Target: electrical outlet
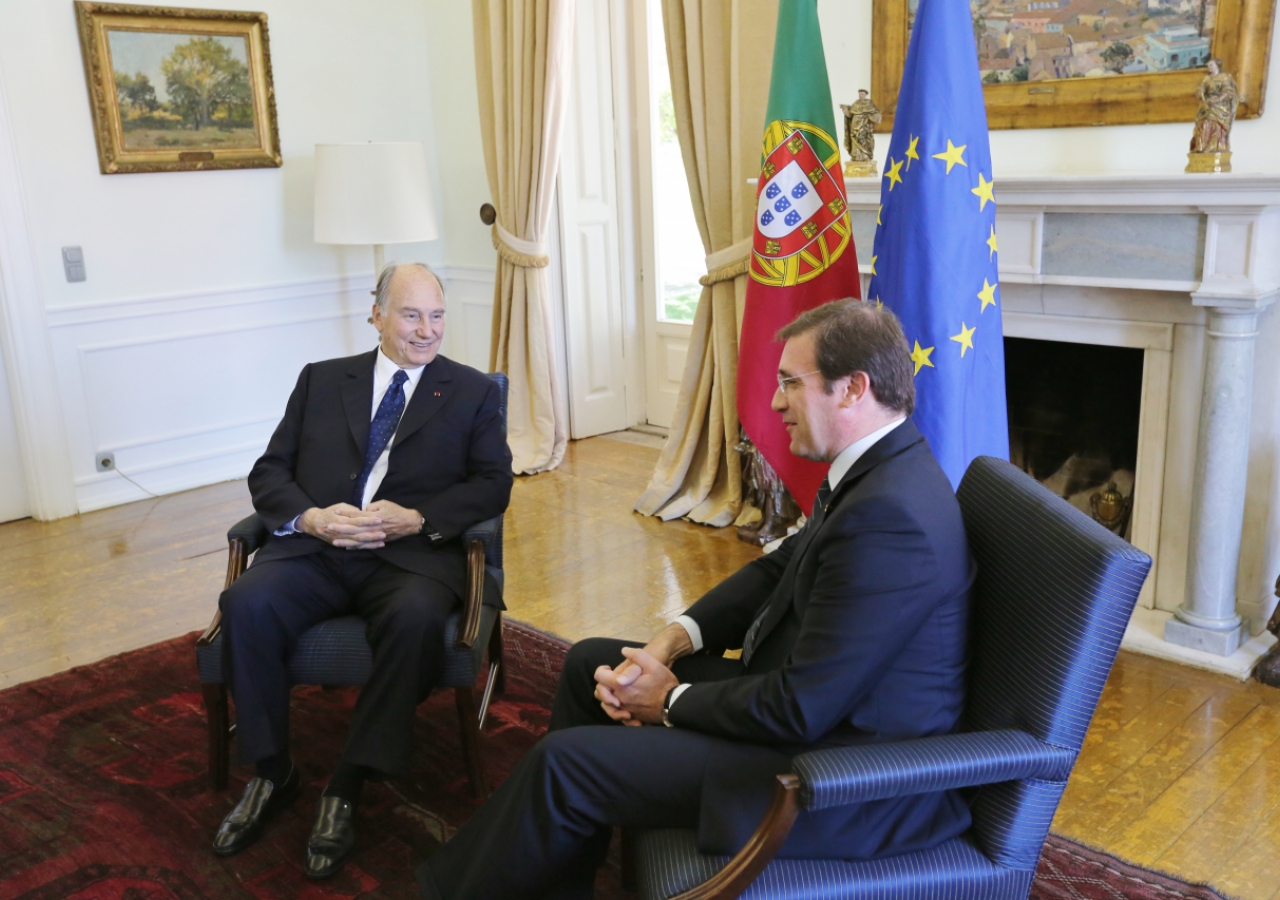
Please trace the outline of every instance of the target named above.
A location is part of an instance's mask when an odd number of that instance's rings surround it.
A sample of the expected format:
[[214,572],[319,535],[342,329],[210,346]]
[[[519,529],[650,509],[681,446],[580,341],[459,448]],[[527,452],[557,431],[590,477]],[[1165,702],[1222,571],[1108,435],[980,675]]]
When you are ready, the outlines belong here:
[[95,455],[95,467],[97,472],[106,472],[114,470],[115,466],[114,452],[100,452]]

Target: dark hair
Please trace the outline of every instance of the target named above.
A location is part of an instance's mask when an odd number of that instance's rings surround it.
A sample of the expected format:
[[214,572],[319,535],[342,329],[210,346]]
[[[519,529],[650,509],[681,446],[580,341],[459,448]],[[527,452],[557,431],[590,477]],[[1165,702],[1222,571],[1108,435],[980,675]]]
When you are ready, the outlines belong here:
[[777,333],[778,341],[813,332],[817,366],[824,379],[824,391],[830,393],[836,380],[862,370],[868,377],[873,397],[883,406],[910,415],[914,410],[915,396],[914,379],[908,345],[899,320],[891,310],[855,299],[846,299],[827,303],[805,312]]

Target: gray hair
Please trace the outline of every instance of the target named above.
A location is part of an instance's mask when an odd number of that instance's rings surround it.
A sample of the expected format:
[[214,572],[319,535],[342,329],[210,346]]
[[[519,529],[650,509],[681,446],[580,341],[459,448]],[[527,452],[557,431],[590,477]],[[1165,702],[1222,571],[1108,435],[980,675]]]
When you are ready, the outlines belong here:
[[375,292],[375,303],[381,314],[386,315],[389,302],[389,287],[395,273],[403,268],[411,268],[425,271],[435,282],[440,291],[442,302],[445,298],[446,292],[444,283],[437,273],[427,264],[419,262],[413,262],[404,264],[392,263],[385,265],[378,277]]

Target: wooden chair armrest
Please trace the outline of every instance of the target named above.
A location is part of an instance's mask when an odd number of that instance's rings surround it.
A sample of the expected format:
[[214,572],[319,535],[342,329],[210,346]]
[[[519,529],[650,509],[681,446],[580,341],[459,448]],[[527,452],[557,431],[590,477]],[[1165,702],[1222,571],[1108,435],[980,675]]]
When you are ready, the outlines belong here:
[[[241,537],[234,537],[229,539],[228,567],[224,584],[224,591],[246,570],[249,553],[247,540]],[[220,632],[221,622],[221,611],[215,609],[215,613],[209,625],[197,640],[197,647],[207,646],[215,640]]]
[[197,640],[196,647],[203,647],[212,644],[219,634],[221,626],[221,609],[216,609],[213,617],[206,629]]
[[483,601],[485,576],[485,547],[483,541],[474,538],[467,544],[467,584],[462,626],[459,631],[455,645],[459,649],[471,649],[478,638]]
[[739,852],[714,876],[706,882],[676,896],[671,900],[734,900],[742,894],[774,857],[785,841],[798,815],[800,779],[796,774],[778,775],[773,800],[756,831]]

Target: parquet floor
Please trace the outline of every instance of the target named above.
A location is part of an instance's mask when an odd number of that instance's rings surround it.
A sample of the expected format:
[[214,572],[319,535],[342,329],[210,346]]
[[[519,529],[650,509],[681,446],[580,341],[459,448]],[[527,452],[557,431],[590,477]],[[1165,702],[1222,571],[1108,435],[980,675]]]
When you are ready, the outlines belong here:
[[[1135,862],[1212,886],[1240,900],[1280,900],[1280,692],[1123,652],[1115,666],[1055,823],[1055,831]],[[244,482],[233,482],[48,523],[26,520],[0,525],[0,688],[204,627],[213,611],[225,568],[224,531],[251,508]],[[629,511],[645,486],[658,450],[605,436],[571,444],[564,464],[554,472],[517,480],[506,524],[507,601],[514,617],[573,640],[595,634],[645,639],[708,588],[757,554],[726,529],[713,530],[683,522],[662,523]]]

